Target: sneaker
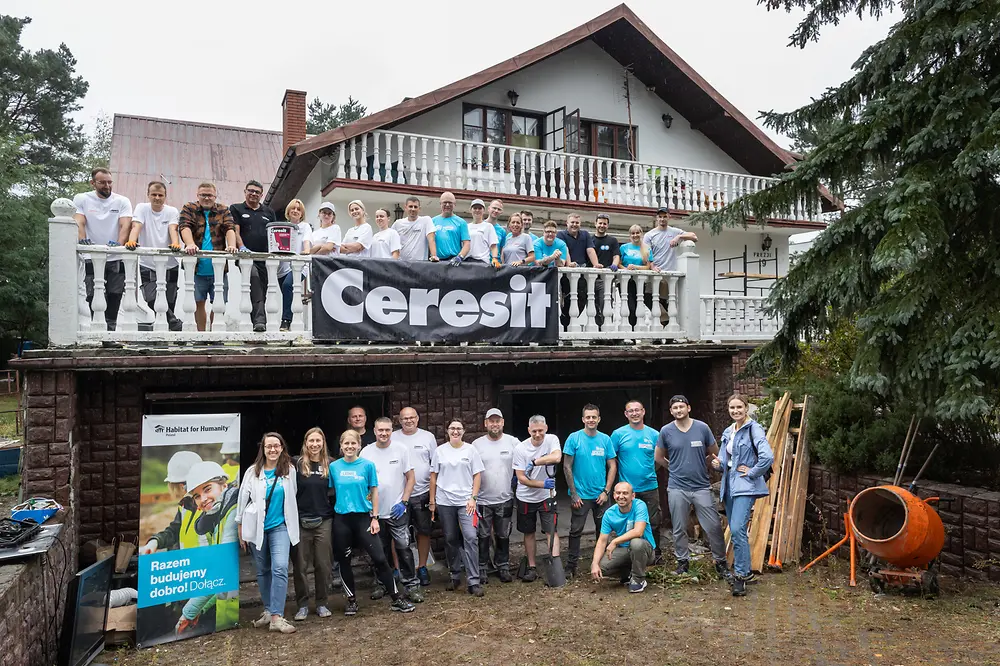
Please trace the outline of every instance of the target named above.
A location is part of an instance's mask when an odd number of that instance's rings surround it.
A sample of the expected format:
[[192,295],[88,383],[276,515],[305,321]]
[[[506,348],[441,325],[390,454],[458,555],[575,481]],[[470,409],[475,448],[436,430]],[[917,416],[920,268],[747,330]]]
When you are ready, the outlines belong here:
[[468,593],[473,596],[478,597],[484,597],[484,591],[480,585],[469,585],[468,588]]
[[746,584],[755,584],[759,582],[759,580],[753,571],[749,572],[743,579]]
[[332,614],[330,610],[325,606],[318,606],[316,612],[319,618],[329,618]]
[[689,573],[689,560],[677,560],[677,566],[674,572],[675,575],[681,575]]
[[308,607],[300,607],[296,613],[293,618],[294,621],[303,621],[307,618],[308,614]]
[[446,586],[446,591],[453,591],[461,588],[461,580],[452,578]]
[[286,634],[294,633],[297,631],[295,627],[284,618],[279,616],[277,619],[272,619],[269,625],[269,631],[277,631]]
[[383,598],[386,594],[386,589],[381,585],[377,585],[372,593],[370,598],[373,600],[379,600]]
[[536,567],[532,566],[528,566],[526,572],[522,579],[523,582],[528,583],[534,582],[537,578],[537,574]]
[[289,320],[282,320],[280,324],[279,331],[286,332],[290,331],[291,321]]
[[345,616],[355,616],[358,612],[358,605],[355,597],[350,597],[347,601],[344,612]]
[[404,598],[402,595],[392,601],[390,610],[405,613],[409,613],[415,611],[415,606]]
[[503,567],[499,569],[498,574],[500,581],[504,583],[508,583],[513,582],[513,577],[508,567]]
[[746,580],[739,576],[734,576],[733,580],[732,591],[732,596],[737,597],[746,596]]
[[271,615],[266,610],[262,612],[260,617],[252,621],[253,626],[256,628],[261,628],[267,626],[271,623]]
[[258,323],[253,325],[253,332],[258,333],[262,333],[266,331],[266,326],[267,325]]
[[629,585],[629,593],[642,593],[646,589],[647,585],[647,581],[644,579],[642,580],[632,579]]
[[418,567],[417,574],[418,578],[421,586],[429,586],[431,582],[428,570],[427,570],[426,566]]
[[414,603],[420,603],[424,602],[425,598],[423,593],[418,586],[414,586],[406,589],[406,595],[407,599]]

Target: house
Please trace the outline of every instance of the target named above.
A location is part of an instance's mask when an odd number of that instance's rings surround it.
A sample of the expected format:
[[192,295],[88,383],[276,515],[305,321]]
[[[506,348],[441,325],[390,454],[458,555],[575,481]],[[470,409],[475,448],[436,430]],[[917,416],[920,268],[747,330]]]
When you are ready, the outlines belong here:
[[[362,404],[372,417],[413,405],[421,415],[421,425],[443,439],[447,419],[462,418],[473,435],[489,407],[503,409],[509,432],[524,436],[529,415],[541,413],[561,438],[580,427],[580,406],[590,401],[603,407],[602,430],[622,425],[626,400],[643,400],[648,422],[656,426],[669,421],[668,398],[677,393],[688,395],[696,415],[720,432],[727,420],[725,397],[736,388],[754,390],[738,376],[752,348],[773,336],[778,323],[762,309],[767,290],[787,268],[788,235],[822,228],[819,197],[762,226],[728,230],[681,247],[680,270],[669,273],[557,269],[572,284],[587,283],[590,303],[574,302],[568,323],[560,323],[557,340],[535,345],[506,344],[428,345],[409,339],[377,344],[344,340],[326,345],[314,339],[310,308],[303,309],[295,280],[292,331],[278,331],[279,294],[274,280],[269,284],[267,332],[255,333],[250,322],[249,261],[211,255],[217,277],[230,275],[229,302],[209,333],[193,331],[190,304],[195,256],[184,258],[179,314],[186,330],[166,330],[164,284],[158,284],[154,331],[137,330],[136,257],[167,261],[158,251],[79,246],[68,202],[56,201],[50,221],[50,349],[29,352],[14,364],[26,377],[25,493],[56,498],[72,509],[68,540],[131,538],[137,533],[141,418],[150,414],[239,412],[242,416],[242,461],[253,461],[261,432],[278,429],[296,450],[306,429],[317,424],[334,440],[351,405]],[[500,197],[510,210],[531,209],[537,219],[564,220],[569,212],[581,212],[588,227],[599,210],[609,212],[615,234],[636,222],[648,229],[657,206],[668,206],[682,228],[692,212],[726,206],[742,194],[764,188],[793,160],[622,5],[553,40],[472,76],[313,138],[305,134],[305,92],[290,90],[285,94],[280,148],[278,134],[219,127],[183,128],[180,122],[116,118],[113,166],[128,189],[161,174],[182,190],[207,177],[241,187],[245,177],[271,173],[267,199],[280,212],[291,198],[302,198],[311,218],[324,198],[335,202],[343,226],[351,198],[392,210],[413,194],[432,215],[442,190],[454,191],[464,214],[473,198]],[[82,258],[89,252],[97,265],[111,254],[123,259],[127,284],[117,330],[104,330],[104,280],[96,280],[93,317],[82,290]],[[671,289],[665,311],[656,298],[634,325],[620,314],[630,280],[656,291],[665,280]],[[614,312],[600,325],[593,315],[594,285],[601,280]],[[261,165],[244,164],[236,145],[258,155]],[[281,256],[254,256],[275,271]],[[291,257],[293,271],[312,262],[310,257]],[[226,191],[219,198],[238,202],[241,191]],[[244,145],[253,136],[259,148]]]

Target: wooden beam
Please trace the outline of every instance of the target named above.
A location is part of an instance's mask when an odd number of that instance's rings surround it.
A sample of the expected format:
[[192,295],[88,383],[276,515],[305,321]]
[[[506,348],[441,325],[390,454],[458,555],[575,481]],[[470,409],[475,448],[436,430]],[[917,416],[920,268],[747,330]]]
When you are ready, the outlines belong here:
[[597,382],[578,382],[556,383],[501,385],[500,392],[525,392],[571,390],[592,390],[643,387],[662,386],[676,383],[669,380],[636,380],[617,382],[613,381]]
[[801,548],[805,509],[807,500],[810,462],[810,456],[808,434],[808,414],[811,401],[809,396],[804,397],[794,470],[792,474],[792,487],[790,493],[792,497],[792,507],[788,517],[788,533],[790,538],[786,550],[786,558],[791,562],[798,562],[801,558]]
[[183,392],[152,392],[145,395],[146,400],[155,401],[197,399],[226,399],[255,397],[314,396],[318,398],[335,395],[355,395],[369,393],[382,393],[391,392],[394,388],[394,384],[384,385],[349,387],[262,389],[246,390],[189,391]]
[[767,438],[774,454],[771,479],[768,483],[769,495],[757,500],[754,507],[749,536],[750,540],[751,570],[762,572],[771,530],[773,515],[785,446],[785,439],[791,413],[791,395],[787,392],[776,406]]

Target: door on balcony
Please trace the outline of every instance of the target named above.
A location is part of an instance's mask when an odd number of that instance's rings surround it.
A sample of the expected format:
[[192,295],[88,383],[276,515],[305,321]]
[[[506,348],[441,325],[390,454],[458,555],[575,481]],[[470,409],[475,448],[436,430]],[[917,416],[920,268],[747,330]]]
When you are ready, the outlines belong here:
[[[545,115],[544,150],[552,152],[561,152],[577,154],[581,151],[580,132],[581,123],[579,109],[567,113],[566,107],[561,107]],[[546,191],[553,197],[559,197],[566,186],[561,158],[551,155],[541,154],[537,166],[539,192]],[[576,173],[571,176],[576,179]]]

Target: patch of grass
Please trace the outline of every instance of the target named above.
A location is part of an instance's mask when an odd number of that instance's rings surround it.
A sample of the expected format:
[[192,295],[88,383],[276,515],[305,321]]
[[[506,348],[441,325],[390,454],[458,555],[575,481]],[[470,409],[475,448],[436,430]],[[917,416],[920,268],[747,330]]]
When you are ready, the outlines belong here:
[[0,478],[0,497],[17,495],[19,488],[21,479],[20,475],[12,475],[10,476]]
[[714,567],[714,563],[711,558],[707,556],[690,560],[688,573],[680,575],[674,574],[671,567],[667,565],[652,567],[647,570],[647,579],[650,584],[666,589],[676,588],[682,585],[698,585],[713,582],[720,579]]
[[18,407],[18,399],[17,395],[0,395],[0,437],[14,438],[19,435],[16,426],[16,411]]

